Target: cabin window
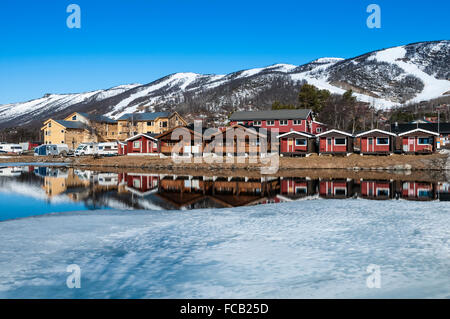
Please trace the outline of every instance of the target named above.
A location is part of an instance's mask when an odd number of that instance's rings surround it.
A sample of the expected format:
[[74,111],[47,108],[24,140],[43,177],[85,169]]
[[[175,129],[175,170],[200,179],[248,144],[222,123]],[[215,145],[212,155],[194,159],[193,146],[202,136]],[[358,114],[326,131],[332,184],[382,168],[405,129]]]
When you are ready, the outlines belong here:
[[148,123],[147,121],[147,126],[154,126],[154,121],[149,121]]
[[261,121],[254,121],[253,125],[256,126],[261,126]]
[[165,128],[167,127],[167,123],[165,120],[164,122],[160,122],[160,127]]
[[61,130],[61,133],[64,133],[64,130]]
[[48,127],[51,128],[52,127],[51,123],[52,122],[48,123]]
[[301,125],[302,124],[302,120],[294,120],[293,123],[295,125]]
[[418,138],[418,144],[421,145],[430,145],[431,143],[431,139],[429,138]]
[[50,136],[51,134],[51,130],[49,130],[47,135]]
[[133,143],[133,147],[136,148],[140,148],[140,141],[136,141]]
[[64,141],[61,141],[61,144],[64,144]]
[[344,138],[335,138],[334,143],[336,145],[346,145],[346,139]]
[[377,189],[377,196],[389,196],[389,189]]
[[279,122],[281,126],[287,126],[288,124],[288,120],[280,120]]
[[389,145],[389,138],[377,138],[376,141],[377,145]]
[[306,139],[295,139],[295,145],[298,146],[306,146],[307,144]]
[[76,121],[77,118],[76,115],[71,118],[73,119],[71,120]]
[[307,193],[307,188],[303,187],[295,187],[295,194],[300,195],[306,195]]
[[321,127],[317,127],[316,129],[316,133],[321,133],[322,132],[322,128]]
[[275,121],[273,120],[268,120],[266,121],[267,125],[268,126],[273,126]]

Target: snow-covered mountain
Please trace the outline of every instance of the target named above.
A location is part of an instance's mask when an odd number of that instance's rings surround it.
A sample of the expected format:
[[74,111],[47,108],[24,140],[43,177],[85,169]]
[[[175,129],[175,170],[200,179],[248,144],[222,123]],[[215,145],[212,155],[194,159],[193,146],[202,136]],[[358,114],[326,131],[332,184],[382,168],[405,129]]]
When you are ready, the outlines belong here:
[[450,94],[450,40],[442,41],[422,42],[371,52],[351,59],[331,58],[321,58],[303,65],[277,64],[266,67],[239,71],[224,75],[205,75],[193,73],[178,73],[167,76],[145,85],[135,84],[119,86],[110,89],[78,94],[48,94],[41,98],[23,103],[0,105],[0,126],[4,127],[22,124],[37,125],[49,117],[61,117],[75,111],[82,111],[103,114],[116,118],[125,113],[149,111],[176,110],[184,114],[209,114],[224,115],[235,109],[260,109],[269,108],[275,100],[285,103],[295,103],[301,83],[307,82],[321,89],[326,89],[333,93],[341,94],[351,87],[359,100],[372,103],[380,109],[405,103],[432,99]]

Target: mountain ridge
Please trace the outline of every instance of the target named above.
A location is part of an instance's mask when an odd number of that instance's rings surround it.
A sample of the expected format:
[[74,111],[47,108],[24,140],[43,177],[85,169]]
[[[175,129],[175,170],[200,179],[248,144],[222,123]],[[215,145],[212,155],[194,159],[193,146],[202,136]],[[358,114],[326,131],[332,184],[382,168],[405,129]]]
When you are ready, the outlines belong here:
[[51,116],[55,117],[76,111],[90,112],[117,118],[125,113],[148,111],[178,111],[185,114],[225,116],[234,109],[247,110],[269,108],[275,100],[287,103],[295,102],[298,90],[302,83],[307,83],[340,95],[348,89],[353,89],[358,100],[374,104],[375,108],[387,108],[407,103],[437,98],[450,91],[450,40],[418,42],[370,52],[348,59],[329,57],[320,58],[299,66],[291,64],[279,63],[260,68],[246,69],[226,74],[201,74],[190,72],[173,73],[146,84],[124,84],[104,90],[97,90],[81,93],[49,94],[37,99],[25,102],[0,105],[0,127],[14,126],[19,124],[36,126],[45,119]]

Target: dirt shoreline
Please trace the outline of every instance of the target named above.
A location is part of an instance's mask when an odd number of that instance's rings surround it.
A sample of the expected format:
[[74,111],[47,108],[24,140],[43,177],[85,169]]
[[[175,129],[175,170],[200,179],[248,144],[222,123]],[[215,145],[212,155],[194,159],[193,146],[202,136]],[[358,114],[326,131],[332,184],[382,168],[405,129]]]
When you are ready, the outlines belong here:
[[[417,156],[411,155],[371,156],[361,156],[354,154],[347,157],[313,156],[302,158],[279,158],[279,169],[266,175],[275,176],[307,176],[311,178],[336,178],[340,176],[344,178],[384,179],[399,178],[407,180],[428,180],[432,181],[441,180],[447,180],[450,173],[445,170],[449,158],[448,154],[437,154]],[[63,158],[24,156],[4,156],[0,158],[0,163],[36,163],[57,164],[64,163],[71,167],[89,169],[100,171],[119,172],[124,169],[131,170],[136,173],[149,171],[182,175],[250,176],[261,176],[261,168],[268,164],[256,163],[249,163],[247,158],[245,163],[174,163],[171,158],[165,158],[142,156],[127,156],[96,158],[92,157]]]

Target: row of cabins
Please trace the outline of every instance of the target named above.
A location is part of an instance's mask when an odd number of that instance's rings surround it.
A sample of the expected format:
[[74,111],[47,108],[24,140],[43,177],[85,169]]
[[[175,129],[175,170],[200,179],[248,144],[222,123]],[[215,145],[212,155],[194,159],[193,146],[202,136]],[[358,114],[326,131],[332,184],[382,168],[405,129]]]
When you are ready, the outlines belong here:
[[[142,154],[154,155],[161,154],[169,155],[174,153],[183,154],[207,153],[238,154],[260,153],[262,148],[261,140],[267,141],[266,150],[270,151],[275,148],[284,156],[304,155],[313,153],[326,154],[347,154],[358,151],[362,154],[390,154],[395,152],[414,153],[433,153],[436,149],[437,133],[423,129],[417,128],[398,134],[376,129],[354,135],[340,130],[327,130],[326,124],[314,121],[311,110],[301,109],[295,110],[260,111],[252,112],[235,112],[230,118],[230,126],[220,129],[203,129],[197,132],[193,125],[183,127],[183,134],[175,134],[174,130],[182,127],[177,127],[160,134],[139,134],[129,138],[121,144],[121,149],[118,153],[131,155]],[[271,132],[273,130],[278,130],[279,134],[274,140]],[[227,135],[234,136],[230,141]]]
[[[183,134],[172,134],[174,130],[158,135],[139,134],[120,143],[119,154],[124,155],[157,155],[161,154],[170,155],[174,153],[180,154],[206,154],[211,153],[227,155],[241,155],[258,154],[262,151],[270,152],[274,147],[279,148],[279,153],[284,156],[300,156],[314,153],[336,155],[341,154],[345,155],[355,152],[355,139],[359,148],[359,153],[363,155],[387,155],[395,153],[420,154],[428,154],[436,151],[436,145],[435,141],[438,134],[434,132],[418,129],[398,134],[376,129],[354,135],[334,129],[315,135],[309,133],[292,131],[277,136],[275,141],[270,140],[270,134],[266,131],[260,131],[236,124],[222,130],[218,130],[207,135],[196,131],[191,127],[184,127],[180,129]],[[263,140],[267,140],[267,144],[263,150]],[[227,139],[228,135],[233,137]]]

